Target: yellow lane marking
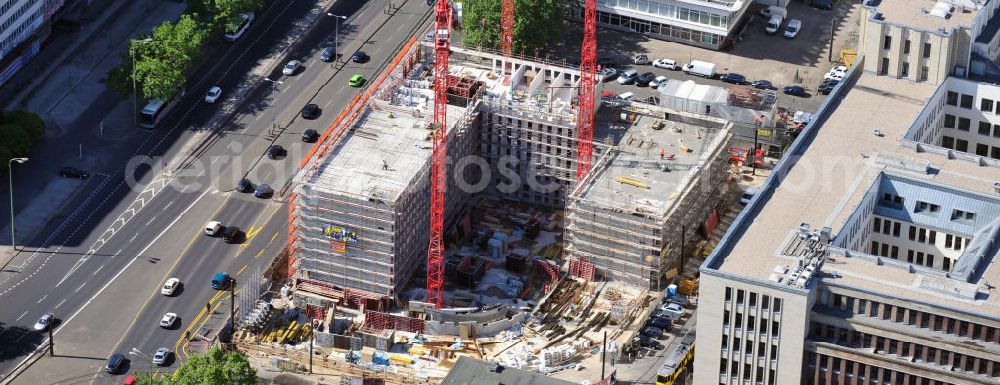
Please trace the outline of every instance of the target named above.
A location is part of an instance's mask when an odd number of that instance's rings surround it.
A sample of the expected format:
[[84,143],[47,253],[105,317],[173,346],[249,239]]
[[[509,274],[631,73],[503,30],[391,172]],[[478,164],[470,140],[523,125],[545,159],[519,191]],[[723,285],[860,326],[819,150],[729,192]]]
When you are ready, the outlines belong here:
[[248,266],[246,263],[245,265],[243,265],[241,269],[238,271],[236,275],[240,275]]
[[[184,334],[189,334],[194,325],[205,313],[205,309],[203,306],[194,319],[188,323],[188,326],[179,338],[175,344],[174,352],[177,353],[181,343],[184,339]],[[209,301],[209,303],[213,303],[223,294],[228,291],[218,291]]]
[[[180,348],[185,358],[185,362],[189,356],[187,350],[190,341],[184,340],[184,345]],[[219,300],[215,302],[212,312],[215,313],[218,308],[223,305],[227,301],[223,300]],[[198,327],[199,331],[206,323],[211,318],[207,316],[201,320],[201,323]],[[234,294],[238,294],[242,289],[237,289]],[[218,293],[229,293],[229,291],[221,291]],[[189,328],[194,325],[192,322]],[[227,299],[232,297],[230,295]],[[204,309],[201,310],[204,312]],[[180,339],[183,340],[183,338]]]
[[280,231],[277,231],[272,237],[270,241],[269,240],[269,244],[274,242],[274,241],[277,237],[279,235]]
[[263,229],[263,226],[256,228],[253,225],[250,230],[246,233],[246,237],[248,241],[252,238]]

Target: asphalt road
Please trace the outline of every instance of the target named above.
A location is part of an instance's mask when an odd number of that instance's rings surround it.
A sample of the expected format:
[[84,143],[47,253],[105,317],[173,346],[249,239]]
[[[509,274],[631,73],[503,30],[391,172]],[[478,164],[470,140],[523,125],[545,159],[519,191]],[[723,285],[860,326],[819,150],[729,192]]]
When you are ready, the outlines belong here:
[[[47,239],[29,262],[14,267],[21,273],[0,284],[0,296],[6,305],[0,308],[0,373],[6,373],[46,338],[29,327],[44,312],[56,312],[57,355],[61,348],[60,339],[69,339],[101,329],[100,318],[128,319],[139,310],[139,298],[149,298],[168,275],[177,276],[188,283],[179,297],[151,299],[134,320],[136,335],[117,342],[122,346],[140,346],[148,353],[180,332],[159,330],[153,321],[145,322],[145,314],[160,319],[160,307],[181,314],[183,328],[211,296],[206,280],[216,271],[251,264],[247,258],[260,265],[277,253],[264,248],[282,244],[286,218],[282,204],[218,190],[210,186],[232,185],[249,166],[257,163],[269,143],[276,140],[291,149],[287,160],[272,168],[275,179],[283,173],[290,176],[298,162],[293,158],[308,146],[296,140],[304,125],[299,120],[284,124],[284,135],[274,137],[279,131],[271,130],[270,109],[291,121],[304,101],[315,98],[325,109],[324,115],[311,128],[323,129],[353,94],[340,87],[328,87],[318,96],[314,96],[323,84],[345,84],[353,70],[370,75],[409,29],[424,13],[399,11],[391,28],[380,28],[376,21],[390,17],[382,13],[386,0],[363,3],[341,1],[334,5],[333,13],[352,16],[340,26],[342,51],[368,41],[372,62],[339,70],[317,60],[320,48],[331,41],[334,23],[322,23],[303,46],[302,58],[311,57],[304,70],[278,87],[278,94],[259,93],[260,100],[230,126],[210,139],[208,149],[199,153],[199,159],[221,173],[163,178],[157,172],[140,172],[141,188],[131,188],[123,181],[125,168],[109,169],[86,181],[83,192],[66,205],[65,220],[45,230]],[[169,158],[181,151],[180,146],[215,113],[213,107],[200,102],[202,91],[214,84],[230,90],[258,59],[269,54],[271,42],[285,34],[290,21],[303,16],[313,1],[275,2],[260,16],[245,36],[207,61],[213,64],[158,129],[135,137],[136,153]],[[199,230],[210,217],[237,224],[247,230],[256,230],[242,247],[203,237]],[[100,367],[105,356],[96,345],[88,358],[92,367]],[[91,302],[113,303],[113,308],[80,310]],[[143,287],[117,288],[118,283],[137,279]],[[150,271],[163,276],[163,280],[144,274]],[[246,250],[265,251],[246,257]],[[114,341],[96,341],[111,348]],[[34,366],[44,366],[44,359]]]

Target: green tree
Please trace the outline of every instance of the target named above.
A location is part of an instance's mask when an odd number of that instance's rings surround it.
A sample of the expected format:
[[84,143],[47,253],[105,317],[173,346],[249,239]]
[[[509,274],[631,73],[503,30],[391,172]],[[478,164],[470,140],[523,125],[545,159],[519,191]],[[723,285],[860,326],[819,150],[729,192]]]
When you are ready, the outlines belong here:
[[264,4],[264,0],[209,0],[212,4],[216,22],[221,24],[234,23],[238,23],[240,19],[240,14],[248,12],[253,12],[261,8]]
[[15,157],[20,156],[26,156],[30,150],[32,142],[30,135],[21,128],[13,124],[8,123],[0,124],[0,142],[10,151],[10,155]]
[[164,60],[183,70],[191,63],[199,59],[202,52],[202,48],[208,35],[208,30],[190,15],[184,14],[176,24],[166,21],[155,28],[152,33],[152,42],[139,45],[146,49],[141,55],[142,60],[153,58]]
[[245,354],[238,351],[226,352],[217,347],[213,347],[204,353],[191,356],[172,376],[164,376],[152,380],[144,373],[137,374],[137,384],[144,385],[200,385],[205,384],[228,385],[244,385],[257,384],[256,370],[250,364]]
[[183,86],[186,80],[181,69],[169,61],[156,58],[152,58],[136,62],[135,74],[136,79],[140,85],[139,89],[142,96],[148,99],[157,99],[168,100],[175,96]]
[[[513,38],[513,51],[519,53],[536,54],[545,46],[548,41],[558,38],[564,29],[564,13],[567,8],[568,0],[515,0],[515,10]],[[462,26],[464,35],[462,44],[472,47],[484,47],[494,49],[500,49],[501,28],[500,23],[501,2],[497,0],[468,0],[463,3],[463,15]]]
[[20,110],[4,113],[1,120],[19,127],[27,133],[31,139],[36,139],[44,134],[45,126],[44,121],[36,114],[28,111]]

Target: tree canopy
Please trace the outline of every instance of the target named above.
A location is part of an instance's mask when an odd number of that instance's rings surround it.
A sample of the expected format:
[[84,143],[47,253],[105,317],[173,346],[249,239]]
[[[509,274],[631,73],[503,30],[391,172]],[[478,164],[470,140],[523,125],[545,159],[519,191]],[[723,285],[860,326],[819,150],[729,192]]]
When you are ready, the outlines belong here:
[[240,351],[224,351],[217,347],[213,347],[204,353],[191,356],[172,376],[165,376],[151,380],[145,373],[137,373],[137,384],[144,385],[197,385],[206,384],[229,385],[246,385],[257,384],[256,370],[250,364],[246,356]]
[[[513,42],[513,51],[517,53],[536,54],[551,40],[559,37],[564,28],[564,14],[567,8],[568,0],[515,0]],[[466,0],[463,4],[463,13],[462,26],[464,35],[463,42],[465,46],[499,49],[501,32],[501,0]]]

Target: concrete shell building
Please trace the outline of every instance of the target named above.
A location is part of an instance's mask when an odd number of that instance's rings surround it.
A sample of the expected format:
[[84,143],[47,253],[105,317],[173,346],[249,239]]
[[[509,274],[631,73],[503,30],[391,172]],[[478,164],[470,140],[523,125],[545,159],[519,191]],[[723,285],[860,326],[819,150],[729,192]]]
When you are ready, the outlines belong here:
[[943,110],[949,90],[958,89],[950,78],[937,86],[852,70],[840,97],[833,98],[804,131],[702,267],[694,376],[696,384],[994,384],[1000,381],[1000,295],[996,291],[1000,270],[996,265],[1000,230],[1000,163],[986,157],[961,153],[941,146]]
[[[576,216],[565,236],[574,240],[580,252],[564,254],[563,259],[583,259],[596,265],[600,273],[612,279],[628,279],[640,286],[655,283],[671,265],[665,255],[645,262],[648,255],[665,250],[664,244],[678,242],[682,227],[692,234],[708,219],[714,203],[691,191],[720,191],[730,127],[723,119],[672,111],[650,105],[596,111],[599,120],[595,143],[595,165],[590,185],[573,193],[576,182],[576,88],[579,82],[579,71],[543,62],[499,56],[453,46],[449,83],[448,140],[449,171],[446,214],[446,234],[465,231],[471,197],[478,194],[561,209],[602,210],[601,217],[616,221],[636,221],[635,211],[618,211],[619,203],[607,201],[625,187],[622,180],[646,181],[651,187],[628,193],[653,211],[641,222],[643,238],[623,252],[603,242],[589,241],[587,216]],[[355,304],[401,298],[401,292],[425,266],[428,237],[429,173],[432,129],[431,46],[411,43],[387,74],[336,122],[331,139],[324,142],[297,176],[290,208],[290,269],[299,303],[324,307],[337,297]],[[648,272],[625,276],[603,272],[646,263]],[[661,163],[654,175],[644,175],[647,163]],[[661,147],[671,154],[670,159],[653,159]]]

